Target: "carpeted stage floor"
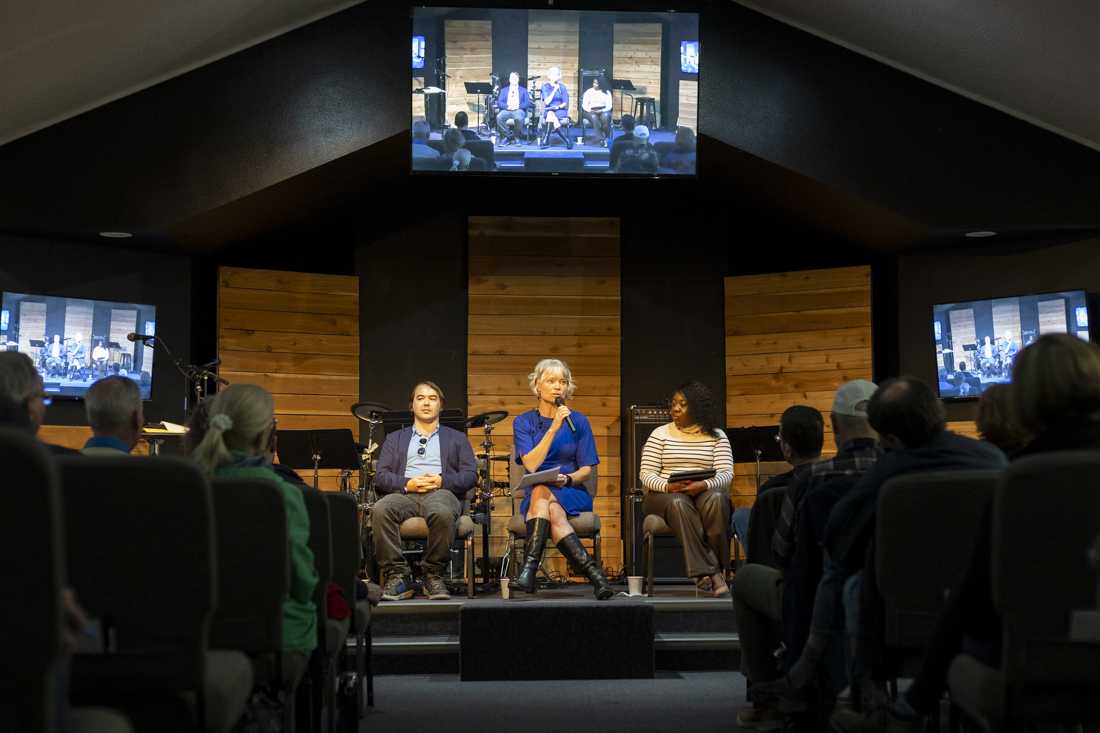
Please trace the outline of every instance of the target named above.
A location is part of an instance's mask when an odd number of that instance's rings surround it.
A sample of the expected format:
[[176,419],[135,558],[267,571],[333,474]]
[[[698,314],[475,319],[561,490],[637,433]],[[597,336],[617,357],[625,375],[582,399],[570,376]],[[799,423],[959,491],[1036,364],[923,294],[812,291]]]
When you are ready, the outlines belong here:
[[377,731],[439,731],[447,733],[472,733],[560,731],[564,733],[604,733],[658,731],[668,733],[739,732],[734,719],[738,707],[744,704],[744,678],[735,672],[658,672],[657,679],[641,680],[525,681],[499,682],[461,682],[456,674],[420,675],[390,675],[376,677],[376,705],[361,722],[359,729],[362,733]]

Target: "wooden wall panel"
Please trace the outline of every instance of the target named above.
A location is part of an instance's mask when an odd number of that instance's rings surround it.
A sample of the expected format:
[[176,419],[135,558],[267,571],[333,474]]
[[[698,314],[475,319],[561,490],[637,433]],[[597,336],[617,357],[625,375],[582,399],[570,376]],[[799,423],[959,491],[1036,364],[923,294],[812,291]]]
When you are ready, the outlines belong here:
[[[497,409],[509,410],[510,416],[494,428],[495,450],[509,456],[513,448],[512,425],[515,416],[536,406],[526,378],[539,358],[556,357],[569,363],[579,387],[570,405],[590,418],[600,457],[598,491],[594,504],[601,517],[604,565],[613,572],[623,568],[620,524],[620,310],[619,225],[617,219],[473,217],[469,221],[468,414]],[[491,538],[494,557],[505,551],[511,500],[503,497],[495,502]],[[565,561],[550,550],[547,560],[557,572],[567,573]],[[507,480],[507,463],[494,463],[496,480]],[[470,431],[469,439],[480,453],[481,431]]]
[[469,115],[471,127],[476,124],[478,109],[482,97],[466,94],[464,82],[488,82],[492,66],[492,20],[455,20],[449,19],[444,21],[445,51],[447,62],[446,72],[449,76],[446,81],[446,120],[449,125],[458,111],[465,111]]
[[[836,450],[827,415],[836,389],[845,381],[872,378],[870,267],[844,268],[725,278],[725,290],[727,427],[776,426],[783,411],[794,404],[808,404],[823,411],[826,421],[826,454]],[[737,464],[732,492],[735,505],[750,506],[755,496],[755,464]],[[789,469],[786,463],[763,463],[761,471],[762,480]]]
[[677,126],[687,127],[697,132],[698,116],[698,82],[694,80],[679,80],[678,108],[679,112]]
[[558,66],[562,73],[562,80],[570,94],[569,115],[575,123],[579,118],[579,102],[584,90],[577,88],[577,75],[579,64],[579,14],[575,11],[531,11],[528,15],[528,52],[527,67],[529,75],[542,75],[538,82],[539,87],[550,81],[545,72],[552,66]]
[[[662,28],[660,23],[615,23],[613,30],[613,66],[615,79],[630,79],[636,88],[634,96],[649,96],[654,97],[660,125],[661,73]],[[623,107],[624,113],[632,113],[627,96]],[[619,104],[618,93],[613,92],[616,110]]]
[[[218,354],[222,361],[220,375],[232,383],[255,383],[273,393],[279,429],[314,429],[349,428],[358,436],[358,423],[349,410],[359,396],[358,277],[229,268],[219,269],[218,312]],[[336,490],[338,471],[322,472],[321,489]]]

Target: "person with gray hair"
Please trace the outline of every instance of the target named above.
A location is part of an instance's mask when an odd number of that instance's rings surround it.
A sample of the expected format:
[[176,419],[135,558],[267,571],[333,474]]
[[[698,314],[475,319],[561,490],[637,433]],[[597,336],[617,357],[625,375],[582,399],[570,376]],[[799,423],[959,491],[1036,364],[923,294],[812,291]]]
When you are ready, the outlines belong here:
[[82,452],[86,455],[106,455],[129,454],[138,442],[144,422],[142,398],[138,384],[131,379],[115,375],[98,380],[90,387],[85,396],[85,409],[89,425],[94,435],[86,442]]
[[526,520],[527,531],[523,566],[514,584],[526,593],[534,593],[536,577],[548,536],[553,537],[557,548],[573,567],[589,579],[599,600],[611,598],[613,592],[598,562],[586,552],[567,517],[593,511],[592,496],[585,486],[593,477],[593,468],[599,461],[591,426],[584,415],[565,406],[565,402],[575,393],[576,386],[568,365],[558,359],[542,359],[527,378],[537,401],[536,407],[517,416],[513,423],[514,459],[530,474],[557,468],[557,479],[532,487],[524,497],[519,510]]
[[[44,419],[46,407],[49,403],[45,392],[42,378],[29,356],[20,352],[2,351],[0,355],[0,424],[21,430],[31,435],[37,435]],[[66,447],[43,443],[47,450],[54,454],[72,454],[76,452]]]
[[414,161],[421,160],[435,160],[440,157],[440,153],[427,144],[430,136],[430,127],[426,120],[422,118],[416,118],[412,124],[412,157]]

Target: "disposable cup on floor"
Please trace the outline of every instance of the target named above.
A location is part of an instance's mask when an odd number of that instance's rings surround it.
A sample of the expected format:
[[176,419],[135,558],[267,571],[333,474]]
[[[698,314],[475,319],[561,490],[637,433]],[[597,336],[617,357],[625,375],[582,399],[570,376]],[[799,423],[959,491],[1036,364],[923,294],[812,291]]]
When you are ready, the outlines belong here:
[[505,577],[506,578],[501,578],[500,583],[501,597],[505,600],[510,600],[509,578]]
[[628,592],[630,596],[638,596],[642,595],[642,583],[643,579],[642,576],[628,576],[627,580],[628,584]]

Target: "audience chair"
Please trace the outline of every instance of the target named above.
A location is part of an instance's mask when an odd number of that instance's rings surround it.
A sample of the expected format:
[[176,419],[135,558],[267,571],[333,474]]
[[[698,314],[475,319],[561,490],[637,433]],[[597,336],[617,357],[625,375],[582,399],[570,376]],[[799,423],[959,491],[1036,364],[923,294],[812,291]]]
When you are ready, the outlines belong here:
[[282,644],[283,605],[289,586],[289,558],[286,508],[281,491],[273,482],[257,479],[235,479],[215,478],[211,484],[215,512],[218,567],[218,602],[210,630],[210,647],[239,650],[250,656],[256,686],[271,686],[285,691],[287,703],[284,712],[284,730],[293,731],[295,718],[294,699],[306,666],[300,655],[284,654]]
[[477,141],[466,141],[465,146],[476,158],[484,161],[488,170],[492,170],[496,169],[495,153],[493,144],[487,140],[479,140]]
[[[341,653],[338,668],[344,673],[351,672],[354,683],[353,693],[355,704],[351,716],[345,713],[344,717],[356,721],[365,714],[367,705],[373,705],[373,677],[371,667],[369,636],[371,616],[370,604],[366,599],[357,600],[356,587],[359,583],[358,576],[361,546],[359,542],[360,532],[357,501],[350,493],[328,493],[325,497],[328,502],[332,529],[333,569],[334,582],[340,585],[352,610],[351,632],[355,640],[355,652],[350,670],[347,666],[348,655]],[[351,723],[348,727],[353,729],[358,723]]]
[[912,473],[892,479],[882,487],[877,504],[874,565],[876,582],[883,601],[884,618],[884,648],[897,665],[895,672],[901,676],[911,676],[917,671],[942,609],[948,590],[955,586],[971,552],[983,513],[1001,476],[999,471]]
[[774,553],[772,542],[776,526],[780,517],[787,491],[786,486],[778,486],[767,491],[755,500],[750,515],[748,537],[738,539],[745,548],[747,563],[762,564],[778,568],[778,562]]
[[[471,490],[462,504],[462,510],[456,522],[455,529],[455,536],[463,542],[464,550],[466,589],[467,597],[473,597],[475,592],[474,582],[475,572],[475,525],[469,511],[469,506],[475,492]],[[422,517],[413,517],[402,522],[399,528],[399,533],[402,540],[414,540],[426,542],[428,535],[428,528],[427,521]]]
[[101,620],[115,644],[103,654],[77,654],[73,661],[73,698],[108,702],[128,713],[138,730],[164,730],[179,725],[216,733],[230,731],[241,715],[254,682],[249,659],[239,651],[208,650],[208,629],[216,606],[217,580],[213,511],[209,484],[192,462],[177,458],[107,457],[73,457],[57,458],[61,478],[69,576],[81,604],[90,616]]
[[[520,511],[520,506],[525,492],[517,488],[525,474],[524,468],[517,460],[517,456],[513,453],[509,462],[509,482],[512,487],[512,515],[507,526],[509,541],[508,557],[513,569],[518,566],[517,557],[517,539],[526,539],[526,522]],[[584,512],[574,517],[567,518],[579,538],[592,540],[593,544],[593,558],[602,565],[601,554],[601,520],[596,512]],[[593,465],[590,477],[583,486],[591,496],[596,497],[598,482],[598,467]],[[513,570],[510,574],[513,578],[516,574]]]
[[[63,723],[57,717],[68,702],[60,698],[59,676],[65,674],[60,635],[64,612],[59,598],[64,585],[64,557],[61,501],[56,470],[46,450],[28,434],[0,427],[0,459],[5,467],[5,488],[0,494],[0,549],[6,557],[19,559],[10,564],[0,596],[0,643],[10,657],[0,681],[0,718],[9,729],[34,733],[53,731]],[[126,718],[107,709],[70,709],[64,729],[100,733],[127,733],[132,730]]]
[[345,645],[352,619],[334,620],[328,619],[327,608],[328,584],[334,581],[331,521],[329,506],[322,491],[309,488],[303,490],[310,526],[309,547],[313,553],[318,582],[314,595],[314,600],[317,610],[317,633],[318,645],[310,661],[309,709],[310,715],[309,726],[302,726],[299,716],[299,729],[318,733],[323,730],[332,732],[335,727],[336,677],[336,662]]
[[[659,536],[674,536],[674,533],[661,516],[654,514],[646,514],[642,524],[642,547],[644,562],[644,587],[643,592],[648,596],[653,596],[655,583],[654,576],[654,564],[653,560],[654,548],[654,537]],[[735,541],[734,535],[727,529],[728,540]],[[727,572],[730,568],[722,568],[723,573]]]
[[965,653],[957,656],[949,671],[949,687],[953,703],[988,730],[1019,729],[1028,724],[1088,724],[1100,721],[1100,676],[1100,640],[1077,640],[1070,636],[1071,614],[1076,610],[1095,608],[1095,571],[1088,562],[1087,551],[1100,530],[1100,494],[1095,483],[1100,471],[1100,451],[1073,451],[1027,457],[1011,464],[994,492],[992,559],[993,599],[1003,623],[1002,662],[996,669]]

